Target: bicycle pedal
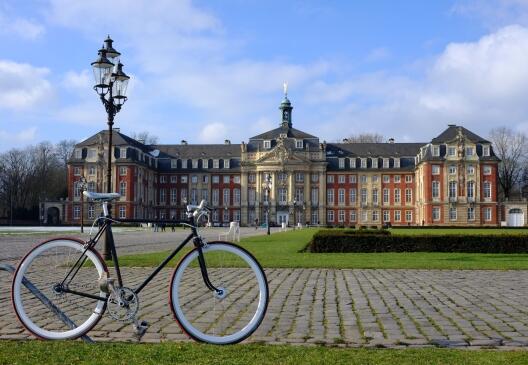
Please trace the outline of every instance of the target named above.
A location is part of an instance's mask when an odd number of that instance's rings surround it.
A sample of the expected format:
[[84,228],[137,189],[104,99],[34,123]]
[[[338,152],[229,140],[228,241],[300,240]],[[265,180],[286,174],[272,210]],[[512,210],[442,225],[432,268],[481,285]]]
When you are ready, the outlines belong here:
[[146,332],[148,328],[148,322],[144,321],[137,321],[137,320],[133,322],[133,324],[134,332],[138,339],[142,339],[141,338]]

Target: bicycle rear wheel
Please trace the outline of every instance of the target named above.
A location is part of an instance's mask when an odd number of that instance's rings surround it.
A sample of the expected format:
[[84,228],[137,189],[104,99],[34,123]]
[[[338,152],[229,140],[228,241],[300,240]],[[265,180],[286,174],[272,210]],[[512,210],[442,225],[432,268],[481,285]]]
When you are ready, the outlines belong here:
[[[39,338],[58,340],[77,338],[88,332],[100,319],[106,308],[106,294],[100,290],[98,280],[104,273],[108,274],[108,270],[105,264],[96,251],[90,249],[86,251],[84,263],[72,280],[66,282],[63,288],[101,298],[96,299],[62,291],[60,285],[72,267],[85,250],[83,242],[72,239],[55,239],[41,243],[30,251],[20,262],[14,275],[12,286],[12,300],[15,313],[25,328]],[[28,289],[27,283],[33,286],[33,290]]]
[[170,286],[170,305],[175,318],[185,333],[196,340],[214,344],[228,344],[240,342],[252,334],[258,327],[263,319],[267,308],[269,291],[266,277],[261,267],[254,257],[243,248],[227,242],[213,242],[207,244],[202,250],[206,265],[208,276],[212,285],[224,292],[220,295],[205,285],[198,261],[199,254],[196,248],[183,257],[174,272]]

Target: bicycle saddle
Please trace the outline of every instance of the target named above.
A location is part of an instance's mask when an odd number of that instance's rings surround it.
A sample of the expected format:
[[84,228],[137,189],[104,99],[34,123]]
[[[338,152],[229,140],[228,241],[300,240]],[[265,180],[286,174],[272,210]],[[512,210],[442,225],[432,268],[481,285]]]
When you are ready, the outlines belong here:
[[95,201],[101,201],[101,202],[105,201],[109,201],[120,198],[120,193],[98,193],[94,192],[84,191],[83,194],[86,198],[91,199]]

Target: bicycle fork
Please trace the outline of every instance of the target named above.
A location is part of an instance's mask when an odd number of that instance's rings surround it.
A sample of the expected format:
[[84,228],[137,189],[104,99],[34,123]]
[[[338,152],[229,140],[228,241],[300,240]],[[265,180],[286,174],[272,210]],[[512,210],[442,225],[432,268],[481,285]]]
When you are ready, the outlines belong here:
[[210,280],[208,274],[205,260],[202,249],[202,245],[197,245],[196,247],[198,251],[198,259],[202,276],[204,283],[208,289],[214,292],[216,297],[220,299],[222,299],[226,296],[226,292],[225,288],[218,288],[213,285]]

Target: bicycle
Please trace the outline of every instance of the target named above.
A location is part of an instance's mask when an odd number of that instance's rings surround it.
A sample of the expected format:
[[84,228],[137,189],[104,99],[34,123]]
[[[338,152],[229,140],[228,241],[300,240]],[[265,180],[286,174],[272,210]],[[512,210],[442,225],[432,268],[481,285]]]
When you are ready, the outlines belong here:
[[[102,204],[103,216],[95,219],[92,228],[99,223],[99,228],[92,239],[91,231],[87,241],[71,238],[55,238],[42,242],[27,253],[17,266],[12,283],[12,300],[16,315],[26,329],[38,338],[54,340],[75,339],[89,332],[98,322],[106,311],[115,320],[133,323],[136,334],[141,337],[149,324],[136,318],[140,304],[138,294],[191,240],[194,247],[182,256],[171,277],[169,287],[169,305],[175,319],[185,334],[198,341],[215,344],[227,344],[238,343],[251,335],[259,326],[265,315],[269,298],[268,284],[264,271],[253,255],[243,248],[232,243],[220,241],[207,242],[198,234],[196,222],[210,211],[203,200],[199,205],[187,205],[187,221],[176,222],[191,227],[191,232],[150,274],[141,284],[134,289],[124,286],[112,232],[112,222],[147,222],[144,220],[111,218],[107,204],[120,196],[116,193],[102,193],[84,192],[86,197]],[[102,235],[106,234],[117,280],[110,277],[107,265],[95,247]],[[39,291],[50,299],[51,305],[25,286],[29,280]]]

